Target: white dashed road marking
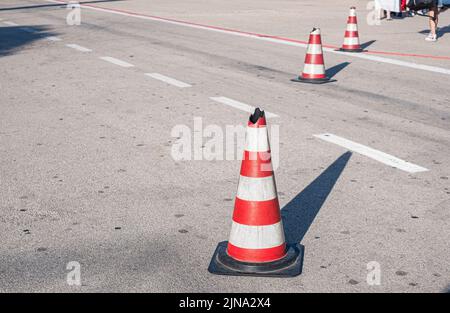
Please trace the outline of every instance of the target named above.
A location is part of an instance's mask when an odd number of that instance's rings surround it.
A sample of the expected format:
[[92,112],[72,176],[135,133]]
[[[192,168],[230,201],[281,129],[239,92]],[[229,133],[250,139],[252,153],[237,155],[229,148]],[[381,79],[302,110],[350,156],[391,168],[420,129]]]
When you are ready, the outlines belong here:
[[360,154],[368,157],[392,167],[405,171],[409,173],[415,173],[428,171],[428,169],[408,162],[383,152],[346,139],[332,134],[322,134],[314,136],[328,142],[336,144],[349,150]]
[[[234,108],[241,110],[246,112],[253,113],[255,109],[255,107],[249,105],[229,98],[223,97],[210,97],[210,99],[216,102],[227,105]],[[278,115],[265,111],[266,117],[269,118],[273,118],[278,117]],[[260,108],[263,109],[265,108]]]
[[3,22],[5,25],[12,26],[17,26],[19,25],[15,23],[10,21],[5,21]]
[[164,82],[171,85],[181,88],[187,88],[192,86],[188,84],[178,80],[162,75],[158,73],[146,73],[145,75]]
[[100,59],[122,67],[128,68],[130,67],[134,67],[134,65],[124,61],[111,57],[106,56],[104,57],[100,57]]
[[45,38],[50,41],[60,41],[63,40],[58,37],[54,36],[53,36],[49,36]]
[[67,47],[74,49],[81,52],[92,52],[92,50],[76,44],[66,44]]

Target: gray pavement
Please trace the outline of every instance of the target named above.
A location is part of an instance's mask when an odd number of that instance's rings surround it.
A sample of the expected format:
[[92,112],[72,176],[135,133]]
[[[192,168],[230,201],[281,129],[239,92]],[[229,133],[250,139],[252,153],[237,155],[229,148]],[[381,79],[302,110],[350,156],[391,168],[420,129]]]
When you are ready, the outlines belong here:
[[[450,165],[450,100],[449,74],[328,52],[324,53],[327,67],[334,70],[337,82],[321,86],[298,84],[290,82],[302,70],[305,48],[124,15],[115,14],[120,10],[306,41],[311,27],[320,25],[326,44],[340,46],[349,5],[361,6],[360,25],[362,41],[377,40],[368,48],[391,60],[450,70],[450,36],[444,33],[436,44],[423,41],[426,19],[417,17],[369,26],[364,22],[366,1],[268,1],[203,1],[145,0],[92,2],[96,9],[82,8],[82,23],[78,26],[66,25],[67,8],[50,2],[34,0],[4,0],[0,6],[0,280],[0,291],[72,292],[444,292],[450,286]],[[213,276],[206,271],[216,244],[228,238],[241,161],[175,161],[171,156],[173,127],[184,124],[192,128],[194,117],[201,117],[204,125],[245,125],[248,113],[213,101],[209,97],[226,97],[254,106],[260,106],[279,116],[268,121],[280,126],[280,165],[275,174],[288,242],[301,242],[306,249],[302,276],[290,279],[274,279]],[[408,173],[314,137],[324,133],[335,134],[429,169],[420,173]],[[68,286],[66,264],[72,260],[81,263],[81,286]],[[381,268],[381,284],[373,286],[366,282],[368,262],[377,261]],[[188,83],[191,88],[178,88],[143,75],[155,72]],[[100,59],[106,55],[135,65],[129,69]],[[441,17],[443,33],[450,22],[450,12]],[[85,53],[65,45],[75,44],[92,50]]]

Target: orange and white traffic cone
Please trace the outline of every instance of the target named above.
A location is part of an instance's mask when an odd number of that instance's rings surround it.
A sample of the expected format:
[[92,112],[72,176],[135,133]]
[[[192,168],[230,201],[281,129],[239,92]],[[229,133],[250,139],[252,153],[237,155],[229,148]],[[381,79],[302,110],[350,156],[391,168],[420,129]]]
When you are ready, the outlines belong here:
[[342,47],[341,47],[340,51],[349,52],[362,52],[363,50],[361,47],[359,38],[357,18],[356,11],[356,7],[351,7],[349,15],[347,22],[347,26],[344,38],[344,42]]
[[281,277],[292,277],[301,274],[303,255],[302,245],[288,246],[286,244],[272,165],[268,135],[264,111],[257,108],[249,120],[246,135],[246,145],[240,173],[240,177],[234,209],[231,232],[228,242],[221,242],[216,249],[208,269],[212,274],[229,275],[264,276]]
[[298,78],[292,79],[292,81],[297,82],[320,84],[327,83],[332,81],[326,75],[323,53],[321,37],[321,33],[319,28],[314,28],[310,34],[305,61],[303,72],[301,74]]

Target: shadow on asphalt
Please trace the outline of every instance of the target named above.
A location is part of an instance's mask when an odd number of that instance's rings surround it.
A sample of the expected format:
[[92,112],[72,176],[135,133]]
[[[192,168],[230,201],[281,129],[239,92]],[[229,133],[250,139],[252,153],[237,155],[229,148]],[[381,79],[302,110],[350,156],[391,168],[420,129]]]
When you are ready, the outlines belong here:
[[[438,34],[439,37],[443,37],[445,34],[450,33],[450,25],[442,27],[439,27]],[[429,34],[430,30],[428,29],[426,29],[419,32],[421,34]]]
[[296,244],[301,242],[327,198],[347,164],[352,154],[351,152],[346,152],[341,156],[332,164],[318,177],[284,207],[281,211],[287,244]]
[[[50,4],[32,5],[28,6],[12,7],[0,8],[0,12],[1,11],[22,10],[27,9],[43,8],[48,7],[56,7],[63,6],[66,4],[60,3],[56,3],[54,4]],[[91,1],[77,2],[80,4],[92,4],[105,2],[109,2],[124,1],[122,0],[98,0],[96,1]]]
[[332,78],[345,68],[351,63],[349,62],[345,62],[338,64],[332,67],[327,69],[326,72],[326,76],[330,78],[330,79]]
[[0,38],[2,39],[0,42],[0,57],[1,57],[13,54],[17,52],[25,46],[30,44],[35,41],[40,40],[48,36],[55,36],[56,34],[48,30],[48,27],[42,26],[12,26],[10,27],[0,27]]
[[371,40],[369,41],[368,41],[364,43],[363,43],[360,45],[362,49],[365,49],[372,45],[372,44],[376,42],[376,40]]

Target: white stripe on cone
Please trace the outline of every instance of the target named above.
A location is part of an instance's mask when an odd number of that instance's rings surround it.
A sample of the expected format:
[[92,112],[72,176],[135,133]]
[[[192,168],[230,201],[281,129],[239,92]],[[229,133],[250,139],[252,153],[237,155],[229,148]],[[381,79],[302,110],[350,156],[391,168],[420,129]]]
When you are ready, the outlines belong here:
[[357,37],[345,37],[344,40],[344,45],[359,45],[359,38]]
[[350,9],[350,11],[349,16],[353,17],[356,16],[356,9]]
[[263,177],[256,178],[243,176],[241,174],[239,181],[237,196],[240,199],[248,201],[265,201],[275,199],[277,195],[274,178],[273,176]]
[[251,152],[266,152],[270,150],[269,145],[267,128],[265,127],[258,127],[260,128],[252,127],[247,127],[246,139],[245,150]]
[[347,23],[347,31],[353,32],[358,31],[358,29],[357,24],[353,24],[349,23],[348,25]]
[[324,65],[320,64],[305,64],[303,73],[308,74],[314,75],[325,74],[325,69]]
[[321,54],[323,53],[322,48],[322,46],[318,44],[309,44],[308,47],[307,54],[311,54],[315,55],[317,54]]
[[271,225],[259,226],[252,226],[240,224],[233,221],[230,235],[229,242],[233,245],[240,248],[249,249],[262,249],[273,248],[281,245],[285,243],[285,239],[284,235],[283,226],[281,221],[277,223]]

